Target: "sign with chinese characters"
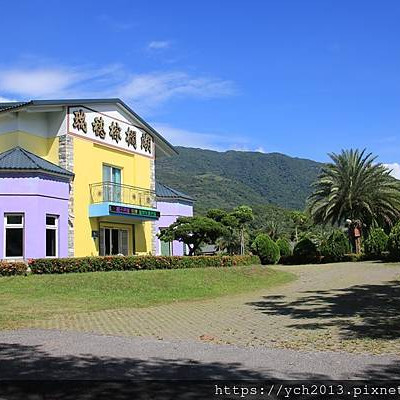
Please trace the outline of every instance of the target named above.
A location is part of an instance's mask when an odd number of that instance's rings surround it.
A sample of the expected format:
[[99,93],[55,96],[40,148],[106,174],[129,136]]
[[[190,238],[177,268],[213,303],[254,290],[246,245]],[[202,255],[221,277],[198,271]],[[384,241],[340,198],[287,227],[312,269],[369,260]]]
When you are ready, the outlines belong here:
[[149,210],[131,207],[122,206],[110,205],[109,206],[109,210],[110,214],[114,213],[135,216],[143,217],[153,219],[159,219],[160,215],[160,212],[156,210]]
[[141,128],[123,120],[110,115],[82,106],[75,106],[68,109],[68,132],[107,146],[117,147],[122,150],[154,158],[154,137]]

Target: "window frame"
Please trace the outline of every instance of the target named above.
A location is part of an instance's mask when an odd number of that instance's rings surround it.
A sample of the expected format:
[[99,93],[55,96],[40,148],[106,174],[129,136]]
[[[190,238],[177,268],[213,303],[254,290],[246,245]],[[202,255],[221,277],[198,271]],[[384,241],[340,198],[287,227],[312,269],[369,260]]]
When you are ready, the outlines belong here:
[[[107,163],[102,163],[102,182],[108,182],[118,184],[123,184],[123,167]],[[112,180],[113,172],[113,170],[119,170],[120,174],[120,183],[117,183]],[[105,179],[104,174],[104,167],[109,168],[110,168],[110,174],[111,180],[107,181],[103,180]]]
[[[45,238],[45,258],[58,258],[59,254],[59,217],[58,215],[50,214],[46,214],[45,217],[46,218],[45,233],[46,237]],[[55,255],[53,256],[48,256],[47,253],[47,230],[51,230],[55,231]],[[55,218],[55,224],[53,225],[48,225],[47,222],[47,218],[50,217]]]
[[[3,232],[4,236],[3,245],[3,255],[4,259],[9,260],[20,259],[24,259],[25,249],[25,214],[22,212],[5,212],[4,215],[4,227]],[[22,255],[20,256],[7,256],[6,252],[7,250],[7,229],[22,229]],[[13,216],[21,216],[22,220],[21,224],[9,224],[7,221],[7,217],[12,215]]]

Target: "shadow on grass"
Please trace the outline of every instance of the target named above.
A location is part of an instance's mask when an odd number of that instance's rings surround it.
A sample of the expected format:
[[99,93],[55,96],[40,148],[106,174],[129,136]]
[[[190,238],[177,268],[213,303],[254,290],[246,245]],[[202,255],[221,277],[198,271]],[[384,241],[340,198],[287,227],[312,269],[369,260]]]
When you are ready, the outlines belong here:
[[350,339],[360,338],[367,339],[379,339],[390,340],[400,338],[400,281],[392,281],[379,285],[358,285],[343,289],[318,291],[309,291],[300,293],[301,297],[294,301],[288,301],[285,296],[266,296],[260,301],[247,304],[255,307],[263,313],[269,315],[285,315],[291,317],[291,323],[288,327],[300,329],[322,329],[328,327],[338,327],[343,338]]

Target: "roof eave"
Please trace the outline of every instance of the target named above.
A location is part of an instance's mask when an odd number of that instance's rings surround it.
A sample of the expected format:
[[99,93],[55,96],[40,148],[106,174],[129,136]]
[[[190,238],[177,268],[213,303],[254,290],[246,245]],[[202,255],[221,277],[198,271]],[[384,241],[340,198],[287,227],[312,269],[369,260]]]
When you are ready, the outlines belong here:
[[190,203],[194,203],[194,199],[190,198],[178,197],[171,197],[159,196],[155,196],[157,197],[157,201],[163,201],[167,202],[176,201],[184,201]]
[[167,155],[173,156],[174,155],[178,155],[179,153],[172,144],[168,141],[157,131],[143,119],[124,102],[120,99],[114,99],[116,103],[123,107],[126,111],[131,114],[145,127],[159,139],[160,139],[161,145],[162,146],[159,145],[160,149]]
[[42,169],[26,169],[20,168],[22,169],[14,168],[0,168],[0,173],[40,173],[42,174],[54,176],[61,177],[65,179],[70,179],[70,180],[74,179],[75,175],[74,173],[65,174],[49,171]]
[[143,119],[124,102],[119,98],[105,98],[101,99],[78,99],[56,100],[33,100],[20,104],[14,103],[15,107],[12,106],[13,103],[9,103],[11,107],[1,110],[0,113],[17,110],[30,106],[67,106],[77,104],[100,104],[115,103],[119,105],[129,113],[133,115],[135,119],[136,119],[159,140],[158,146],[163,153],[170,156],[179,154],[173,145],[168,141],[157,131]]

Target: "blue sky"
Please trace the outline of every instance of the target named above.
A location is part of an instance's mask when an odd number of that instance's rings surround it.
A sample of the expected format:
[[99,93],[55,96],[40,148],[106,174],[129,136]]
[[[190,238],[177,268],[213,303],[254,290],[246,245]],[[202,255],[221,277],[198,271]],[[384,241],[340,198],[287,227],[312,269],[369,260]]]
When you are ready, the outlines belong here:
[[4,99],[95,97],[121,97],[175,144],[221,150],[230,149],[285,153],[290,155],[325,161],[329,152],[351,147],[364,147],[380,156],[379,161],[396,164],[400,159],[400,1],[343,0],[261,1],[120,1],[35,1],[3,2],[1,24],[0,97]]

